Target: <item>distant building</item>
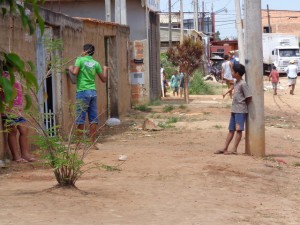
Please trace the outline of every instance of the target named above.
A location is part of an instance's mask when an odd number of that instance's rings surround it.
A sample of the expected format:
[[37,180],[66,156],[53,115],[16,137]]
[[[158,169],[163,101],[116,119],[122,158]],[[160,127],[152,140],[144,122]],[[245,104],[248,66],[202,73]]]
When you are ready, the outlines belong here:
[[270,31],[273,33],[284,33],[297,35],[300,39],[300,11],[280,10],[269,10],[270,23],[270,27],[269,31],[268,19],[268,15],[267,10],[262,10],[262,24],[263,32],[266,33],[270,33]]

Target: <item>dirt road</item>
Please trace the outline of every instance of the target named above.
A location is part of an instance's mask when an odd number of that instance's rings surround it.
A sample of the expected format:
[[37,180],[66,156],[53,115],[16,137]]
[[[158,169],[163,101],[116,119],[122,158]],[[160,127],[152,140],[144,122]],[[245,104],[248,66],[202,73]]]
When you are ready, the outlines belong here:
[[[121,171],[105,171],[93,170],[84,175],[77,183],[79,190],[51,189],[56,183],[51,170],[32,164],[14,164],[8,169],[0,171],[0,201],[2,206],[0,212],[0,224],[29,225],[63,225],[67,224],[78,225],[88,224],[119,225],[228,225],[236,224],[249,225],[296,225],[300,224],[300,145],[300,86],[296,87],[296,95],[290,96],[284,79],[277,96],[273,96],[271,90],[265,91],[266,158],[259,158],[243,155],[245,142],[244,137],[238,149],[239,155],[216,155],[212,153],[222,146],[226,136],[231,102],[229,98],[222,102],[221,96],[192,96],[192,102],[185,108],[176,103],[174,111],[166,113],[162,112],[163,105],[153,107],[153,111],[149,113],[133,111],[122,118],[123,126],[118,128],[106,128],[101,141],[101,150],[91,152],[87,161],[97,160],[108,165],[115,165],[119,163],[118,156],[124,154],[129,157],[121,167]],[[142,123],[146,117],[158,122],[173,117],[178,121],[173,127],[154,132],[141,130]],[[269,85],[266,81],[265,85],[267,89]]]

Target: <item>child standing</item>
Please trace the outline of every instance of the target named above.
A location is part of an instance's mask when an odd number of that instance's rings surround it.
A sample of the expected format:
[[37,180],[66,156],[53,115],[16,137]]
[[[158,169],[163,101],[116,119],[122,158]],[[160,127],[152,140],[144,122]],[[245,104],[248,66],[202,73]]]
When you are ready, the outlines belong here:
[[[231,111],[231,116],[229,126],[229,132],[226,139],[224,146],[221,150],[216,151],[215,154],[227,154],[225,155],[233,154],[237,154],[237,149],[239,144],[242,137],[242,132],[244,128],[245,121],[248,113],[248,105],[251,101],[252,97],[247,84],[242,78],[245,73],[245,68],[243,64],[238,64],[233,67],[233,76],[236,80],[233,87],[223,94],[223,98],[229,93],[234,90],[232,106]],[[234,144],[232,151],[228,151],[229,144],[230,144],[235,134],[236,133]]]
[[170,82],[171,82],[171,86],[173,91],[173,96],[175,96],[175,92],[178,97],[178,93],[179,83],[180,79],[178,75],[178,71],[176,70],[175,69],[175,73],[176,74],[172,75]]
[[273,82],[272,83],[273,88],[274,92],[274,95],[277,95],[277,86],[279,82],[279,75],[278,71],[277,71],[275,66],[273,66],[272,70],[269,76],[269,81]]
[[[13,109],[7,110],[6,114],[3,114],[2,117],[4,121],[4,125],[8,132],[8,144],[14,161],[20,163],[33,162],[37,160],[31,156],[29,151],[28,134],[28,128],[26,125],[26,119],[22,116],[23,106],[23,100],[22,87],[21,83],[16,80],[14,84],[14,88],[16,89],[17,93],[15,100],[14,98]],[[9,76],[7,72],[4,72],[3,75],[7,80]],[[18,144],[20,148],[20,153],[18,148]],[[19,139],[18,136],[18,131],[19,133]]]

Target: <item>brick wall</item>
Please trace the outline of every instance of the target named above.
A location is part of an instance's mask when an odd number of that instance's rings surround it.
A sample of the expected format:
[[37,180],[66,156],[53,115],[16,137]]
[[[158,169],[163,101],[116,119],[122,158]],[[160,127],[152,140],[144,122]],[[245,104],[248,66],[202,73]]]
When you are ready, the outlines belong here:
[[[277,10],[269,10],[270,18],[270,23],[272,30],[273,33],[284,33],[297,35],[300,39],[300,11]],[[262,27],[268,26],[268,19],[267,10],[262,10]]]
[[[146,83],[146,79],[145,74],[146,76],[145,69],[145,53],[144,49],[145,47],[145,42],[143,41],[132,41],[134,42],[130,42],[130,54],[131,52],[130,59],[130,71],[131,73],[138,72],[143,72],[144,74],[144,79],[145,83],[143,84],[131,84],[131,96],[132,104],[144,103],[147,102],[148,98],[149,95],[148,95],[146,90],[148,89]],[[143,63],[136,63],[135,60],[140,60],[143,59]]]

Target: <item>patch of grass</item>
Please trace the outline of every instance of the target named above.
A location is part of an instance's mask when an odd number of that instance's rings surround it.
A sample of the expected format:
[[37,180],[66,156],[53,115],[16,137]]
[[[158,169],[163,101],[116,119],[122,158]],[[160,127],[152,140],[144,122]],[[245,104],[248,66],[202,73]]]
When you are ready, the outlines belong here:
[[158,126],[162,128],[174,128],[175,126],[174,125],[163,122],[159,122],[161,123],[158,123]]
[[152,101],[149,103],[149,106],[160,106],[162,104],[161,100],[157,99]]
[[101,168],[107,171],[121,171],[121,169],[116,166],[112,166],[103,164],[102,163]]
[[178,107],[181,109],[185,109],[188,108],[184,105],[182,104]]
[[293,165],[296,167],[300,167],[300,162],[295,162]]
[[176,117],[172,117],[168,119],[166,123],[170,124],[173,123],[177,123],[178,122],[178,118]]
[[133,109],[138,110],[144,112],[150,112],[152,110],[148,105],[144,104],[142,105],[137,105],[133,106]]
[[170,112],[176,108],[172,105],[165,105],[163,108],[163,112]]
[[190,83],[190,94],[199,95],[210,95],[214,94],[214,90],[212,86],[205,82],[202,78],[202,74],[198,71],[197,71],[193,74],[193,78]]
[[214,125],[213,127],[217,129],[219,129],[223,128],[222,125]]
[[179,119],[176,117],[170,117],[172,118],[168,118],[166,122],[160,122],[158,125],[159,127],[164,128],[171,128],[175,127],[173,124],[178,122]]
[[203,112],[204,115],[210,115],[212,113],[210,112]]

